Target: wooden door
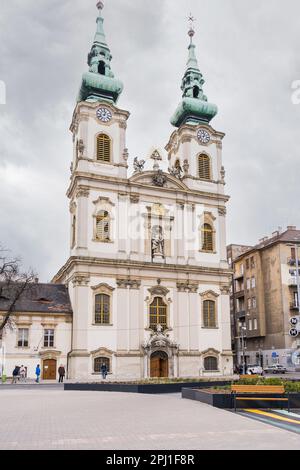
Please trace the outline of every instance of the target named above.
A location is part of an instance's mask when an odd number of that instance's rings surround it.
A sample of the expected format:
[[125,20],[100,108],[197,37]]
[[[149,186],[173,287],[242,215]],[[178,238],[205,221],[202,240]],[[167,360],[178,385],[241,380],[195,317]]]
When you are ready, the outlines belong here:
[[169,376],[168,369],[168,358],[167,354],[163,353],[157,353],[153,354],[150,360],[150,377],[164,378]]
[[157,356],[153,356],[155,357],[151,357],[150,364],[150,377],[160,377],[160,358]]
[[56,380],[56,374],[57,364],[56,360],[53,359],[43,360],[43,380]]

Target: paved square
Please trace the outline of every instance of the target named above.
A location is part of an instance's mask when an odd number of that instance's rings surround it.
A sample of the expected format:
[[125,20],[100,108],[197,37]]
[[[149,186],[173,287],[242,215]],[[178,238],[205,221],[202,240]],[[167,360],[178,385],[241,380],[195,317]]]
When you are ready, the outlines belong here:
[[160,395],[146,395],[100,392],[65,392],[60,389],[49,389],[41,387],[32,390],[0,388],[0,405],[1,409],[0,432],[0,449],[80,449],[129,450],[134,449],[169,450],[184,449],[189,450],[208,449],[300,449],[300,436],[284,430],[197,402],[181,399],[180,394]]

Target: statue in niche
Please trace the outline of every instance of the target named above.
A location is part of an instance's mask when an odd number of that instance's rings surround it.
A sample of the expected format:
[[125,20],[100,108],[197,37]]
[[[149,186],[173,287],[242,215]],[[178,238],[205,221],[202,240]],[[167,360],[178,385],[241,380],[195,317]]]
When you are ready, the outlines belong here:
[[161,226],[154,226],[152,229],[152,238],[151,242],[152,250],[152,258],[159,257],[165,258],[164,257],[164,248],[165,242],[164,244],[163,230]]

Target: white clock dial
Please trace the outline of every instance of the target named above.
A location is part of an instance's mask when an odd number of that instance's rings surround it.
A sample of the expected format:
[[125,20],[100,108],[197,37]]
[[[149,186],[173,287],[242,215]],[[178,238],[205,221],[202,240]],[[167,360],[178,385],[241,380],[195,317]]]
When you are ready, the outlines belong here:
[[97,111],[97,116],[99,120],[106,123],[110,121],[112,118],[112,114],[109,109],[100,107]]
[[197,133],[197,137],[200,143],[201,142],[203,144],[208,144],[210,142],[211,138],[209,133],[204,129],[199,129]]

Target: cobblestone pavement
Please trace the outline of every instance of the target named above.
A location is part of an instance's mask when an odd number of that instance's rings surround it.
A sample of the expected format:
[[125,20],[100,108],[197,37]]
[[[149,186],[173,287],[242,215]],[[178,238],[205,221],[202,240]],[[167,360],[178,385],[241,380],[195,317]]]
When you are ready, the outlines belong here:
[[99,392],[66,392],[62,390],[43,388],[30,390],[20,389],[2,389],[0,393],[1,418],[0,423],[0,449],[76,449],[133,450],[147,449],[151,450],[202,449],[298,449],[300,445],[300,436],[284,430],[197,402],[181,399],[180,394],[160,395],[147,395]]

